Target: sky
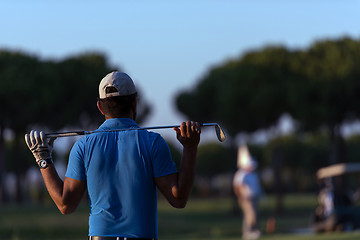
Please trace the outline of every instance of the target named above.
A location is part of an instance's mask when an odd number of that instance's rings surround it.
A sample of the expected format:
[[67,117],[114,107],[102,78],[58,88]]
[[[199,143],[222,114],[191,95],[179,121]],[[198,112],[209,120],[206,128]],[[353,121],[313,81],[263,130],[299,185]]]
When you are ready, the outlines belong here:
[[172,125],[188,119],[176,110],[174,100],[179,91],[191,90],[211,68],[222,64],[230,59],[239,58],[247,51],[256,50],[271,45],[281,45],[290,48],[307,48],[315,41],[327,39],[337,39],[345,36],[360,39],[360,1],[351,0],[343,1],[333,0],[253,1],[228,0],[224,1],[206,0],[188,1],[126,1],[115,0],[91,1],[75,0],[51,1],[46,0],[18,1],[0,1],[0,49],[18,50],[47,59],[61,59],[78,54],[96,51],[106,55],[112,66],[129,74],[133,79],[145,98],[152,106],[152,114],[142,126]]

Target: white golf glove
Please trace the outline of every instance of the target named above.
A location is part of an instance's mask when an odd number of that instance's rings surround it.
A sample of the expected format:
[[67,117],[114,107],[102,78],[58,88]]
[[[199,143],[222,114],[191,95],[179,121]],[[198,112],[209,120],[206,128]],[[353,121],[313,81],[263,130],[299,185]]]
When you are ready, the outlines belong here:
[[49,143],[48,140],[44,132],[40,131],[41,132],[32,130],[30,133],[25,135],[25,140],[30,150],[33,154],[35,158],[37,163],[39,164],[41,160],[52,162],[52,155],[51,157],[53,147],[52,144],[55,139],[50,139]]

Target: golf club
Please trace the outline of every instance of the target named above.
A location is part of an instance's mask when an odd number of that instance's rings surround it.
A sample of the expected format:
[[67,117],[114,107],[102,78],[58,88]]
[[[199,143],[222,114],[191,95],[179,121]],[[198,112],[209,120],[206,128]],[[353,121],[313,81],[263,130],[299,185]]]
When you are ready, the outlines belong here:
[[[127,131],[134,130],[143,130],[160,129],[169,128],[180,127],[180,125],[170,125],[166,126],[158,126],[150,127],[130,128],[120,129],[104,130],[84,131],[74,131],[64,132],[46,133],[45,135],[49,138],[65,137],[74,136],[85,135],[94,133],[107,132]],[[204,126],[215,126],[215,130],[216,134],[217,137],[220,142],[224,142],[225,140],[225,135],[222,129],[218,123],[204,123],[199,125]]]

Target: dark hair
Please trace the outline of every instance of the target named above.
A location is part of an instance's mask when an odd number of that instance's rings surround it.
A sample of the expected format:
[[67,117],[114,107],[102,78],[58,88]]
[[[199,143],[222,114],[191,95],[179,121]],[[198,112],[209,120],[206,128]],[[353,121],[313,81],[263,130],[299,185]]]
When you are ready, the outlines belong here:
[[137,93],[134,94],[126,96],[118,96],[110,97],[102,99],[98,99],[100,103],[102,109],[105,115],[118,118],[130,113],[134,99],[136,101]]

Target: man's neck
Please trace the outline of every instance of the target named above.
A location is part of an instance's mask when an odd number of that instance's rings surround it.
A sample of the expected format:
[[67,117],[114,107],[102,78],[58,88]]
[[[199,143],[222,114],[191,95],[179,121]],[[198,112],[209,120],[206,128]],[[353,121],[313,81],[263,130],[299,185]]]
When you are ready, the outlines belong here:
[[105,120],[119,118],[127,118],[131,119],[135,121],[135,120],[132,113],[131,114],[123,115],[119,116],[121,115],[117,116],[106,116],[105,114]]

